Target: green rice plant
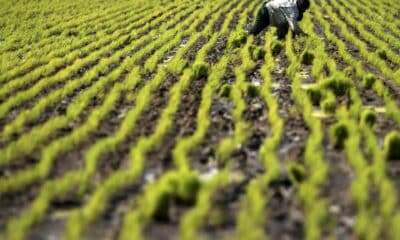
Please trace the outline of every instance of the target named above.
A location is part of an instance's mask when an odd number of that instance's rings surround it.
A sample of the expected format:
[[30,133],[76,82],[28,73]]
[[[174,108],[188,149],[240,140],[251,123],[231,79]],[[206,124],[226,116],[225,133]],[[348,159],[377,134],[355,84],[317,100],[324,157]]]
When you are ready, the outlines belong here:
[[389,160],[396,160],[400,159],[400,133],[396,131],[392,131],[385,137],[384,146],[386,158]]
[[372,110],[367,109],[362,112],[360,122],[361,120],[361,125],[363,126],[372,128],[376,122],[377,121],[377,117],[376,113]]
[[299,184],[304,181],[307,177],[306,171],[303,165],[290,162],[287,167],[288,176],[291,181],[295,184]]
[[229,46],[232,48],[238,48],[245,44],[247,40],[247,34],[243,31],[240,31],[236,32],[230,37]]
[[228,98],[230,97],[230,94],[232,89],[232,85],[230,84],[224,84],[220,89],[219,93],[218,94],[219,97],[223,97]]
[[349,136],[349,132],[348,127],[345,123],[340,122],[338,123],[337,123],[330,128],[330,137],[332,141],[334,147],[338,148],[339,149],[343,149],[345,144],[345,142]]
[[281,41],[280,41],[276,39],[275,39],[271,41],[273,42],[272,43],[271,47],[273,55],[274,56],[278,55],[284,48],[284,46]]
[[319,105],[321,100],[322,100],[323,96],[323,92],[321,90],[319,86],[315,86],[308,88],[306,91],[306,93],[310,100],[313,105],[315,106]]
[[252,49],[252,56],[254,60],[259,60],[264,59],[265,54],[266,54],[265,50],[261,47],[254,47],[256,48]]
[[364,77],[362,81],[363,86],[368,89],[371,89],[375,83],[376,81],[376,79],[374,75],[370,74],[369,74],[365,76]]
[[321,84],[323,88],[330,90],[337,96],[343,96],[349,93],[351,86],[352,88],[352,83],[350,79],[346,78],[345,76],[341,74],[337,74],[324,80]]
[[307,65],[312,65],[312,64],[314,60],[314,54],[312,54],[312,53],[308,51],[304,51],[302,55],[301,56],[301,63]]
[[329,92],[326,95],[326,96],[322,102],[321,103],[321,109],[326,113],[334,113],[337,106],[337,102],[335,97],[333,93]]
[[260,95],[260,88],[257,86],[252,84],[248,84],[247,89],[247,95],[253,98],[261,96]]
[[198,79],[207,78],[209,74],[210,68],[209,64],[202,62],[196,62],[198,63],[194,63],[192,68],[193,70],[194,75],[195,79]]

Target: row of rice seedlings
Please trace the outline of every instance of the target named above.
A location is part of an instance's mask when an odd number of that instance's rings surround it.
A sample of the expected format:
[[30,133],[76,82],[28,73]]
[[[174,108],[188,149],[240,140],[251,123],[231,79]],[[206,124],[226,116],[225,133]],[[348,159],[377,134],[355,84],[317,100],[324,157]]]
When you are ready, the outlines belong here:
[[371,168],[371,175],[373,175],[373,180],[375,185],[379,191],[379,198],[377,206],[381,215],[382,219],[379,223],[382,228],[382,235],[388,239],[397,239],[400,237],[400,233],[397,228],[399,221],[400,212],[396,210],[396,205],[398,201],[396,189],[394,185],[390,180],[386,174],[386,160],[390,152],[393,151],[391,140],[388,138],[384,151],[380,148],[373,130],[374,123],[373,116],[377,117],[370,111],[368,110],[362,114],[360,126],[363,136],[365,139],[367,153],[371,154],[373,160]]
[[[47,147],[42,150],[41,156],[44,157],[40,163],[33,168],[20,172],[16,175],[1,181],[1,189],[0,193],[4,191],[14,190],[27,184],[35,180],[46,177],[50,170],[54,159],[61,151],[66,151],[79,143],[76,138],[77,134],[74,131],[69,137],[62,138],[58,141],[53,142]],[[49,135],[45,136],[43,131],[46,130],[46,133],[50,134],[74,119],[79,116],[80,113],[94,96],[102,89],[104,89],[106,83],[114,79],[118,79],[119,77],[125,69],[132,69],[135,65],[137,61],[126,61],[116,70],[106,77],[96,82],[94,87],[78,97],[78,99],[67,108],[67,115],[62,117],[53,118],[41,128],[34,132],[40,134],[42,139],[47,139]],[[88,151],[85,158],[87,162],[95,162],[98,157],[108,149],[110,149],[125,138],[119,138],[109,137],[95,145]],[[96,128],[100,119],[96,119],[92,120],[87,120],[93,128],[79,128],[80,132],[78,135],[82,137],[87,135]],[[192,22],[193,25],[188,32],[193,31],[196,25],[201,23],[202,18],[198,18],[194,23],[189,20],[185,24],[187,25]],[[127,89],[133,89],[140,80],[136,76],[137,81],[132,81],[133,85],[131,87],[127,86]],[[140,57],[137,57],[136,60],[142,58],[146,51],[142,54],[138,53]],[[159,38],[156,42],[165,42],[164,38]],[[111,139],[116,139],[115,144],[111,144]],[[71,142],[75,144],[63,145],[67,142]],[[149,51],[155,48],[149,45]],[[30,136],[24,139],[31,139],[32,136]],[[56,128],[51,129],[51,126],[55,126]],[[186,27],[179,27],[179,29],[183,29]],[[177,34],[175,38],[180,38]],[[26,146],[31,146],[28,142]],[[86,138],[80,138],[81,141]],[[20,144],[15,147],[19,148]],[[137,70],[134,74],[138,74]],[[90,174],[88,174],[88,179],[89,179]],[[80,131],[84,129],[85,131]]]
[[[70,134],[53,141],[40,151],[40,162],[36,165],[28,169],[22,170],[11,176],[4,178],[0,178],[0,195],[12,191],[14,191],[34,182],[47,177],[52,166],[53,161],[60,153],[68,151],[74,148],[87,138],[89,134],[97,130],[101,120],[114,108],[116,107],[115,103],[120,97],[122,92],[133,90],[141,80],[139,67],[135,67],[123,82],[115,84],[110,92],[105,99],[102,105],[92,110],[89,115],[87,121],[76,129]],[[35,130],[37,134],[50,135],[54,133],[55,130],[67,125],[72,120],[67,116],[53,118],[42,128]],[[82,95],[77,101],[70,105],[69,109],[75,109],[73,110],[82,109],[81,106],[91,98],[91,95]],[[113,77],[112,73],[109,77]]]
[[[347,156],[357,175],[357,179],[352,182],[352,192],[354,201],[356,201],[358,208],[358,210],[355,230],[359,237],[368,237],[368,239],[377,239],[383,225],[374,218],[374,209],[367,205],[368,194],[367,190],[372,188],[372,183],[368,183],[368,174],[369,169],[363,158],[362,154],[359,150],[360,146],[360,137],[357,130],[357,128],[353,127],[350,134],[349,126],[350,122],[353,126],[357,126],[357,120],[359,118],[363,119],[367,117],[361,115],[361,109],[362,103],[355,87],[350,88],[350,94],[352,101],[352,105],[348,114],[345,109],[340,109],[340,114],[346,117],[346,124],[341,121],[332,127],[332,135],[337,146],[338,145],[346,145],[345,140],[350,135],[354,138],[349,145],[351,145],[347,148]],[[385,206],[390,206],[393,202],[393,197],[388,197],[384,200],[389,200],[387,203],[381,203]],[[382,159],[379,160],[379,153],[375,158],[376,163],[382,163]],[[369,227],[374,227],[374,231],[368,231]],[[352,115],[356,120],[351,120]],[[364,235],[366,232],[370,232],[368,234]],[[352,135],[358,134],[356,137]],[[367,140],[372,142],[372,139]],[[350,150],[356,148],[356,150]]]
[[[115,136],[110,136],[98,142],[90,148],[85,156],[85,160],[87,167],[84,171],[85,179],[89,180],[96,170],[97,160],[101,155],[117,146],[124,138],[120,137],[121,138],[115,138]],[[197,18],[197,21],[194,22],[190,21],[187,24],[193,25],[192,26],[187,33],[193,32],[196,26],[201,23],[205,19],[206,15],[204,15],[203,18]],[[86,185],[87,181],[80,185],[82,186],[82,192]],[[179,31],[182,31],[182,27],[178,27]],[[212,9],[207,9],[209,14]],[[204,51],[201,51],[197,54],[200,54]],[[185,47],[186,51],[189,47]],[[212,24],[213,22],[208,23]],[[127,134],[127,132],[124,133]],[[178,36],[180,35],[175,35]],[[161,70],[164,71],[166,70]]]
[[[325,182],[329,167],[325,161],[321,147],[323,138],[323,133],[321,120],[313,116],[313,106],[305,91],[301,87],[301,78],[299,72],[301,65],[301,61],[294,51],[291,31],[286,38],[286,54],[289,60],[290,64],[285,73],[292,79],[292,95],[296,103],[301,109],[304,119],[310,130],[310,134],[306,143],[304,155],[305,174],[304,180],[300,175],[298,186],[299,190],[298,194],[304,205],[305,219],[305,239],[321,239],[322,227],[327,215],[327,208],[326,200],[319,196],[319,187]],[[311,45],[311,39],[307,38],[303,55]]]
[[[363,38],[377,48],[377,54],[380,59],[385,60],[389,60],[398,65],[400,64],[400,57],[397,53],[392,50],[392,46],[397,48],[400,46],[400,42],[397,38],[392,36],[386,32],[382,30],[382,25],[377,25],[380,27],[374,27],[369,24],[369,19],[362,14],[358,14],[354,9],[354,7],[346,3],[345,1],[340,4],[335,0],[331,0],[332,7],[336,8],[348,24],[354,27]],[[368,26],[373,31],[368,31],[364,26]],[[347,7],[350,11],[346,10]]]
[[396,18],[397,10],[397,9],[399,9],[394,6],[389,6],[395,4],[395,2],[391,2],[389,5],[384,1],[380,0],[378,1],[374,1],[375,5],[372,5],[370,2],[367,2],[363,0],[360,1],[360,2],[371,8],[373,6],[375,7],[373,9],[383,18],[387,21],[395,24],[394,27],[396,29],[400,29],[399,25],[397,24],[400,22],[398,18]]
[[[130,42],[130,36],[126,37],[124,42],[129,45],[111,57],[106,59],[102,59],[99,64],[87,72],[77,81],[68,82],[63,88],[55,90],[48,95],[40,99],[38,103],[31,109],[23,110],[14,120],[7,124],[3,130],[3,137],[6,139],[15,133],[19,133],[27,122],[37,119],[45,108],[50,106],[69,94],[79,87],[86,83],[92,83],[93,79],[100,78],[102,74],[106,74],[112,64],[118,63],[124,57],[128,54],[130,54],[137,48],[147,41],[148,41],[152,38],[147,36],[138,40],[139,41]],[[137,62],[141,57],[150,52],[155,48],[162,45],[162,44],[173,38],[176,31],[172,29],[165,33],[162,38],[157,41],[154,41],[142,48],[133,55],[124,59],[124,62]],[[191,15],[187,22],[194,19],[196,17]],[[173,23],[177,22],[182,19],[178,17]],[[154,31],[151,36],[156,35]]]
[[[6,52],[2,55],[8,59],[7,65],[11,65],[3,70],[3,74],[0,78],[0,82],[4,82],[28,72],[38,66],[43,65],[50,60],[49,55],[51,54],[54,58],[56,52],[59,56],[63,56],[75,49],[83,47],[92,42],[94,38],[104,35],[106,32],[110,33],[110,30],[115,23],[121,22],[129,16],[133,17],[141,14],[130,15],[135,8],[130,6],[122,10],[120,7],[113,11],[108,11],[101,16],[108,16],[105,18],[99,18],[92,23],[97,24],[90,27],[84,24],[78,25],[71,29],[66,27],[65,33],[56,37],[52,36],[43,38],[35,43],[20,49],[12,52]],[[149,8],[146,6],[140,9],[148,15]],[[71,38],[71,36],[80,36],[77,38]]]
[[[100,40],[90,45],[90,47],[69,53],[65,58],[52,60],[50,65],[46,65],[41,68],[38,68],[22,77],[10,82],[6,83],[0,92],[0,99],[12,93],[20,87],[30,83],[34,83],[38,80],[41,80],[36,85],[42,82],[46,82],[50,85],[64,80],[63,78],[69,78],[73,77],[74,71],[95,62],[95,60],[103,56],[110,51],[116,51],[109,46],[115,46],[115,42],[119,39],[124,38],[126,34],[131,36],[133,41],[136,35],[132,34],[132,31],[139,27],[140,32],[144,33],[153,27],[167,19],[180,11],[185,12],[183,6],[180,10],[179,7],[175,12],[171,12],[171,14],[166,14],[159,19],[144,27],[142,26],[150,19],[144,18],[135,24],[131,24],[131,28],[126,29],[123,28],[116,32],[111,36]],[[68,67],[63,69],[60,71],[56,71],[61,66],[66,66]],[[90,53],[86,58],[81,59],[80,56]],[[127,25],[133,22],[126,22]]]
[[[86,205],[80,210],[81,214],[79,212],[71,216],[68,222],[66,234],[67,239],[78,239],[81,231],[85,225],[91,222],[104,211],[105,204],[111,195],[127,184],[131,183],[137,179],[143,171],[145,158],[147,152],[157,146],[162,142],[163,138],[168,132],[172,126],[175,114],[178,109],[183,92],[194,78],[194,72],[190,69],[185,69],[179,81],[170,90],[171,95],[168,104],[162,113],[155,130],[152,135],[139,138],[137,142],[132,148],[130,152],[131,164],[131,169],[114,172],[112,175],[97,187],[92,197]],[[215,41],[209,41],[199,52],[197,58],[204,55],[201,53],[209,51],[211,47],[215,44]],[[115,179],[129,179],[129,181],[119,181]],[[206,7],[207,11],[211,10]],[[209,24],[213,24],[212,20]],[[111,190],[109,186],[113,186]]]
[[363,67],[362,60],[357,60],[347,51],[346,44],[330,31],[331,25],[328,21],[326,21],[320,12],[322,10],[315,4],[312,5],[314,14],[319,23],[323,26],[325,34],[329,40],[338,47],[339,53],[342,58],[351,66],[354,67],[356,76],[363,80],[362,84],[366,88],[371,88],[380,96],[384,99],[385,103],[386,110],[386,114],[400,125],[400,112],[395,101],[393,99],[389,91],[385,85],[380,81],[378,77],[371,74],[366,71]]
[[[235,127],[234,136],[228,137],[221,140],[217,147],[216,153],[218,161],[224,166],[214,176],[199,187],[196,205],[182,217],[180,228],[180,239],[196,239],[198,235],[198,229],[204,224],[205,218],[211,209],[212,205],[211,199],[217,190],[230,182],[235,180],[233,175],[229,173],[229,165],[228,159],[237,146],[241,144],[245,141],[247,135],[244,131],[247,124],[242,119],[242,114],[245,108],[245,103],[242,97],[242,92],[248,91],[245,82],[245,73],[256,66],[250,56],[250,47],[253,41],[253,37],[251,37],[239,52],[241,57],[242,65],[235,68],[236,84],[229,90],[229,95],[234,105],[233,116]],[[227,61],[234,57],[232,52],[238,52],[234,49],[243,44],[245,36],[243,34],[248,14],[253,11],[259,5],[255,1],[242,12],[235,30],[231,32],[228,38],[228,44]],[[225,56],[223,56],[220,63],[225,65]],[[239,88],[237,93],[232,92],[235,86]],[[210,102],[213,96],[210,95]],[[225,32],[226,28],[221,31]]]
[[[372,130],[372,128],[376,118],[375,113],[369,110],[361,111],[361,107],[355,107],[359,109],[358,114],[355,116],[360,119],[360,130],[365,138],[365,142],[367,146],[366,152],[371,154],[373,161],[370,174],[373,177],[375,186],[378,190],[380,203],[375,211],[379,210],[381,215],[381,219],[376,220],[368,226],[374,226],[376,230],[367,237],[378,239],[383,236],[378,235],[381,234],[391,239],[396,239],[395,236],[396,232],[392,230],[395,225],[393,225],[398,217],[399,213],[396,213],[395,208],[397,201],[396,193],[393,185],[387,177],[386,174],[386,159],[388,159],[393,151],[390,146],[392,140],[388,134],[385,144],[384,152],[380,149],[375,136]],[[353,105],[357,105],[361,106],[361,101],[356,91],[357,90],[352,90],[352,99]],[[359,230],[361,232],[369,228],[367,226],[363,229]],[[372,219],[374,217],[368,216],[366,218]],[[366,215],[375,213],[368,212]],[[392,106],[392,108],[396,108],[396,106]],[[380,229],[382,233],[378,233]],[[374,85],[378,86],[378,83]]]
[[[86,11],[95,12],[94,16],[86,12],[85,16],[78,16],[69,20],[64,18],[60,18],[60,13],[57,20],[52,20],[47,18],[43,21],[32,24],[35,20],[40,18],[31,18],[25,23],[21,20],[22,14],[19,12],[15,18],[11,16],[7,16],[8,24],[5,26],[11,26],[15,23],[18,23],[20,29],[25,30],[25,31],[13,31],[7,34],[11,36],[3,47],[4,51],[12,56],[18,56],[13,53],[21,53],[30,49],[26,46],[36,47],[37,44],[48,40],[52,42],[57,39],[64,36],[68,36],[68,33],[73,29],[79,28],[96,24],[97,21],[104,19],[111,14],[127,9],[136,10],[131,13],[139,14],[138,3],[129,4],[129,5],[120,3],[105,7],[97,4],[93,1],[93,5],[97,11],[90,11],[91,5],[85,4]],[[52,12],[48,5],[42,6],[43,11]],[[31,15],[36,11],[30,8],[27,15]],[[29,35],[26,35],[26,31],[23,27],[25,26],[29,27]],[[64,9],[62,13],[68,15],[68,9]],[[57,4],[48,4],[52,6]],[[65,21],[57,22],[61,20]]]
[[[212,101],[212,97],[216,88],[218,87],[220,79],[221,79],[225,72],[226,64],[228,64],[228,58],[224,57],[225,58],[221,59],[217,65],[212,67],[211,72],[203,89],[202,94],[201,101],[197,116],[197,127],[193,135],[180,139],[177,143],[173,151],[173,158],[176,166],[181,170],[185,170],[185,171],[190,169],[188,162],[187,156],[190,150],[195,148],[203,140],[208,128],[210,124],[209,114],[208,116]],[[235,11],[230,11],[226,16],[221,29],[219,36],[226,36],[230,32],[229,28],[229,24],[233,19]],[[210,33],[212,27],[206,27],[203,32]],[[175,65],[174,59],[170,62],[174,67]],[[212,17],[216,20],[219,16],[215,15]],[[180,63],[177,60],[176,63]],[[218,68],[218,71],[214,70]]]
[[338,16],[334,14],[332,7],[323,0],[321,0],[320,3],[322,8],[325,9],[332,22],[339,27],[343,36],[355,46],[357,46],[360,50],[361,55],[370,63],[376,66],[382,73],[386,77],[393,80],[398,84],[400,84],[399,75],[400,77],[400,69],[394,72],[387,66],[385,61],[381,59],[378,52],[372,53],[368,51],[367,44],[356,37],[355,34],[349,31],[346,23],[341,20]]
[[368,190],[372,189],[372,185],[370,181],[370,169],[360,149],[361,140],[361,136],[357,127],[357,122],[353,120],[344,107],[337,110],[338,123],[331,128],[332,136],[333,140],[337,145],[340,144],[344,146],[347,158],[355,174],[351,184],[351,195],[352,199],[356,205],[357,211],[356,219],[354,229],[356,236],[363,239],[378,239],[381,228],[377,223],[376,218],[372,215],[374,206],[369,206],[368,202],[370,194]]
[[[346,1],[342,1],[343,6],[350,10],[352,14],[358,18],[361,22],[365,24],[364,29],[367,25],[375,35],[376,34],[379,38],[388,43],[389,48],[391,47],[400,48],[400,44],[398,40],[400,36],[400,30],[395,28],[392,22],[382,21],[382,19],[376,16],[377,14],[370,9],[361,4],[357,1],[352,1],[348,0]],[[374,17],[375,21],[370,21],[371,17]],[[366,11],[368,13],[363,13],[362,11]],[[383,25],[385,28],[381,29]]]
[[246,44],[242,48],[240,52],[242,64],[234,69],[235,77],[236,79],[235,83],[231,88],[229,92],[229,96],[234,106],[232,113],[233,120],[234,124],[234,129],[233,136],[229,136],[221,140],[221,142],[216,152],[217,158],[220,164],[224,166],[233,151],[245,141],[249,134],[248,129],[248,124],[243,120],[242,116],[246,108],[246,104],[244,98],[243,98],[248,86],[246,83],[246,72],[254,68],[255,64],[251,58],[249,49],[253,41],[253,37],[249,37]]
[[[114,15],[112,15],[111,21],[108,22],[108,26],[104,26],[99,24],[98,29],[90,29],[90,31],[95,33],[95,35],[88,34],[88,36],[82,37],[73,42],[68,37],[63,37],[64,41],[60,43],[59,39],[53,41],[58,43],[57,47],[48,40],[44,41],[38,46],[31,47],[28,52],[15,53],[18,54],[23,54],[25,61],[21,61],[18,57],[18,63],[14,64],[12,69],[3,72],[0,78],[0,82],[4,84],[7,83],[17,77],[20,79],[22,75],[29,74],[35,75],[36,73],[37,78],[44,77],[52,74],[61,67],[71,64],[79,57],[87,55],[89,53],[110,43],[112,39],[116,39],[117,37],[116,31],[118,31],[119,35],[125,34],[134,29],[133,27],[139,27],[143,25],[134,23],[144,17],[148,16],[147,21],[162,14],[160,10],[150,15],[146,10],[142,14],[132,15],[130,13],[131,9],[129,9],[125,14],[118,12]],[[171,5],[171,7],[166,9],[165,14],[177,6]],[[79,28],[73,31],[81,31]],[[124,29],[124,31],[120,31],[120,29]]]
[[[172,171],[164,175],[157,181],[146,188],[144,194],[139,200],[138,207],[134,210],[126,214],[123,228],[121,232],[121,239],[140,239],[142,230],[145,225],[154,216],[168,210],[169,201],[173,198],[178,198],[187,202],[192,202],[196,199],[203,199],[202,203],[210,203],[206,201],[214,191],[206,191],[216,189],[216,184],[213,188],[205,182],[204,184],[211,188],[201,188],[202,184],[199,181],[197,173],[190,171],[186,158],[187,152],[193,147],[200,142],[204,136],[209,125],[208,110],[210,108],[212,96],[219,81],[224,73],[228,63],[228,59],[224,55],[213,69],[211,73],[208,77],[207,82],[202,92],[202,99],[197,117],[197,127],[195,133],[191,136],[180,140],[177,144],[173,151],[174,161],[178,168],[176,171]],[[193,235],[189,233],[196,233],[196,227],[200,226],[202,216],[207,212],[207,207],[200,207],[196,204],[192,211],[188,212],[183,218],[179,238],[188,239]],[[230,22],[239,9],[241,9],[245,2],[241,2],[238,6],[231,10],[222,25],[226,27],[221,30],[222,34],[226,34],[228,25],[226,22]],[[206,51],[202,52],[198,56],[195,62],[203,62],[205,57]],[[214,33],[210,46],[214,45],[220,34]],[[179,176],[175,183],[170,180],[168,176]],[[191,224],[184,224],[185,220]],[[188,141],[189,139],[195,142]]]
[[279,161],[276,152],[281,140],[284,127],[284,121],[279,115],[279,106],[271,91],[272,87],[271,71],[274,69],[275,65],[274,57],[272,47],[274,43],[273,35],[274,36],[277,29],[273,28],[266,33],[265,38],[265,44],[264,48],[266,53],[264,58],[265,62],[260,71],[264,81],[260,89],[260,94],[269,110],[268,113],[268,123],[272,131],[270,136],[266,137],[259,151],[260,158],[266,170],[264,174],[256,178],[250,182],[246,190],[246,196],[242,201],[240,211],[238,216],[237,237],[239,239],[260,239],[264,238],[264,230],[266,222],[265,215],[266,197],[265,199],[264,191],[270,182],[278,177],[280,173]]

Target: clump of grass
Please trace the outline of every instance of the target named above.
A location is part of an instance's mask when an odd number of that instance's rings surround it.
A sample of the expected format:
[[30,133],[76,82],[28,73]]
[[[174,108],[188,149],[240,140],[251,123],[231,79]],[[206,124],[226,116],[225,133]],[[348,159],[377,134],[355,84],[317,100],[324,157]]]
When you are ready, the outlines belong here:
[[322,83],[324,88],[331,90],[336,96],[342,96],[346,95],[349,91],[352,85],[351,80],[341,75],[336,75],[330,78],[329,78]]
[[275,40],[273,42],[272,40],[271,47],[272,53],[275,57],[277,55],[283,50],[284,46],[281,41]]
[[311,102],[314,106],[318,106],[323,96],[322,92],[320,88],[316,86],[314,86],[312,87],[307,89],[306,92]]
[[355,71],[353,67],[351,66],[346,67],[343,71],[345,73],[343,74],[347,77],[351,77],[354,76]]
[[238,48],[245,44],[247,40],[247,36],[246,33],[241,31],[241,32],[234,33],[233,39],[231,40],[230,45],[233,48]]
[[336,98],[326,98],[321,104],[321,106],[322,110],[326,113],[334,113],[337,105],[337,103],[335,99]]
[[159,220],[168,220],[169,218],[170,207],[172,203],[173,197],[173,195],[171,191],[168,187],[169,186],[165,186],[165,189],[163,189],[158,197],[157,201],[153,214],[153,218]]
[[260,91],[259,87],[256,86],[252,84],[249,84],[247,87],[247,95],[253,98],[256,97],[260,96]]
[[383,59],[381,60],[386,60],[388,59],[386,51],[382,49],[379,49],[375,52],[378,54],[379,58]]
[[375,83],[376,79],[374,75],[372,74],[368,74],[365,76],[364,77],[362,81],[363,86],[368,89],[371,89],[372,87]]
[[197,174],[193,172],[185,172],[181,173],[177,173],[171,178],[159,184],[161,184],[157,190],[152,193],[154,194],[150,199],[156,201],[152,214],[154,219],[163,220],[168,220],[170,215],[170,211],[171,207],[174,202],[179,202],[184,204],[193,205],[197,198],[197,194],[201,186],[200,180]]
[[296,184],[298,184],[302,182],[306,179],[306,171],[303,165],[293,163],[288,165],[288,176],[291,181]]
[[343,149],[346,140],[349,136],[349,132],[348,127],[346,124],[340,122],[338,123],[337,123],[330,128],[330,136],[332,140],[333,144],[334,147],[338,149]]
[[361,115],[361,125],[364,126],[373,127],[377,120],[377,116],[375,112],[369,109],[367,109],[363,111]]
[[178,199],[186,203],[192,204],[195,202],[197,194],[199,190],[201,185],[200,180],[197,174],[190,172],[179,175],[180,178],[177,186],[176,193]]
[[195,78],[197,79],[206,78],[208,76],[209,72],[209,64],[202,62],[198,62],[200,63],[195,63],[193,66],[193,73]]
[[255,47],[253,51],[252,49],[252,56],[254,60],[262,60],[264,57],[266,53],[266,51],[261,47]]
[[392,131],[385,137],[384,146],[386,157],[389,160],[400,160],[400,132],[396,131]]
[[229,84],[224,84],[221,88],[218,95],[221,97],[226,97],[227,99],[230,95],[232,88],[233,87]]
[[301,63],[307,65],[311,65],[313,62],[314,58],[314,54],[308,51],[304,51],[301,57]]

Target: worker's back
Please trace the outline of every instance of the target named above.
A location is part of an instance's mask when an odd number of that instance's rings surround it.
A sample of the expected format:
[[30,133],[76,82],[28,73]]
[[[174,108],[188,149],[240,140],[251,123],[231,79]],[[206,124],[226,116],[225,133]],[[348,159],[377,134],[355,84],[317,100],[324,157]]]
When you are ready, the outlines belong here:
[[264,3],[261,7],[257,16],[256,22],[250,33],[256,35],[269,25],[274,26],[278,28],[278,36],[281,38],[286,34],[289,28],[295,33],[293,34],[299,34],[303,33],[298,24],[298,21],[301,20],[304,12],[309,6],[309,0],[272,0]]
[[271,25],[279,28],[282,27],[287,27],[289,21],[294,21],[291,19],[297,19],[297,18],[299,14],[297,7],[296,0],[272,0],[267,3],[266,6],[268,10],[269,16],[269,20]]

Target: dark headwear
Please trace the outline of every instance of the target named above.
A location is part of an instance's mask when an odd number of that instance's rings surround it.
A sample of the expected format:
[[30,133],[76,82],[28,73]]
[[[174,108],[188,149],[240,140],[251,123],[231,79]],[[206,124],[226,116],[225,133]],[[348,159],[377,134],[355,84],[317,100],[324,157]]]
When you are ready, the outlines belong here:
[[297,7],[299,11],[298,21],[302,20],[304,12],[310,7],[310,3],[309,0],[297,0]]

